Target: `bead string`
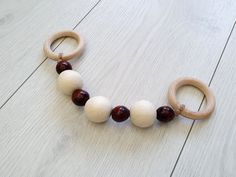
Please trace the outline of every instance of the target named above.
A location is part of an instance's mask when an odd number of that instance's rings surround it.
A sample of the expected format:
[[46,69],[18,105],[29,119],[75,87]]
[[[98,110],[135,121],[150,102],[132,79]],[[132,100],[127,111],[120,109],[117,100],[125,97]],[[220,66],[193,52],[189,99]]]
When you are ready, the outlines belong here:
[[185,105],[183,104],[181,104],[179,108],[176,110],[175,111],[175,112],[177,116],[181,114],[181,112],[185,109]]
[[59,59],[63,61],[62,59],[63,57],[63,53],[59,53],[58,56]]
[[93,122],[99,123],[107,121],[111,114],[112,119],[117,122],[122,122],[126,120],[131,116],[131,120],[136,126],[144,128],[145,127],[149,127],[153,124],[155,119],[157,119],[162,122],[168,122],[174,119],[175,115],[176,115],[173,109],[169,106],[162,106],[156,110],[153,104],[148,101],[144,100],[139,101],[134,104],[130,109],[130,110],[126,107],[121,105],[117,106],[112,109],[112,107],[108,99],[104,97],[100,96],[95,97],[91,98],[88,92],[84,90],[82,90],[80,86],[74,90],[73,82],[81,79],[77,72],[73,71],[71,65],[68,61],[59,61],[56,66],[56,70],[59,75],[59,89],[64,93],[68,95],[72,94],[71,98],[74,104],[78,106],[85,106],[85,111],[86,117]]

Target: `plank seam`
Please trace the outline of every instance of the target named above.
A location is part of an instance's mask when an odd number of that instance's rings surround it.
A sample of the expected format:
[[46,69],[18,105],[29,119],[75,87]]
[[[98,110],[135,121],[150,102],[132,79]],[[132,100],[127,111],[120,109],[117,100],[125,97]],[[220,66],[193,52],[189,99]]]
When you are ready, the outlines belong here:
[[[20,89],[33,75],[48,58],[47,56],[31,73],[30,74],[18,87],[6,100],[0,107],[0,111],[9,101]],[[75,30],[75,28],[77,28],[81,23],[92,11],[92,10],[96,8],[97,6],[102,0],[98,0],[95,4],[83,17],[72,29]],[[54,51],[63,43],[66,38],[65,36],[53,50]]]
[[[229,42],[231,36],[234,30],[236,23],[236,21],[235,21],[231,29],[224,46],[218,61],[212,75],[208,84],[209,88],[210,87],[214,77],[219,67],[223,57],[223,55]],[[195,119],[192,123],[188,133],[186,137],[182,147],[177,158],[173,168],[171,172],[170,177],[174,176],[173,175],[180,158],[187,142],[190,135],[192,131],[193,127],[195,123]],[[198,111],[200,110],[202,106],[205,99],[205,96],[203,96],[202,100],[199,106]]]

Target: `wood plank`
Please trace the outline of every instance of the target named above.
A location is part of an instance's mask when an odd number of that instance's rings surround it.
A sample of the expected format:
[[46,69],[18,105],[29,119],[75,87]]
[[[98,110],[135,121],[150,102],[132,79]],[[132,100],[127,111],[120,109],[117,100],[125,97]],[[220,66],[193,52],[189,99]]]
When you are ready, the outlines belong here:
[[225,176],[230,177],[236,176],[236,128],[236,113],[235,109],[236,105],[236,72],[236,59],[235,61],[236,53],[235,49],[236,43],[236,30],[234,29],[232,36],[221,61],[219,65],[219,68],[212,82],[211,87],[215,92],[217,100],[217,109],[212,118],[203,122],[199,121],[194,126],[189,137],[186,145],[177,166],[173,176],[196,176],[206,177],[210,176],[219,177]]
[[[93,12],[76,30],[80,31],[86,41],[86,51],[80,59],[72,62],[75,69],[81,73],[85,82],[85,88],[93,95],[104,95],[111,99],[114,105],[123,104],[129,107],[135,100],[144,99],[152,101],[157,107],[166,104],[166,92],[171,81],[180,76],[195,76],[207,83],[210,79],[231,29],[235,14],[235,1],[209,1],[201,0],[196,3],[192,1],[168,1],[115,0],[113,1],[102,1]],[[169,176],[177,158],[191,125],[192,121],[180,118],[176,119],[168,124],[157,123],[152,128],[143,130],[133,127],[129,121],[117,125],[110,119],[108,123],[99,125],[90,123],[84,116],[83,110],[73,105],[68,97],[62,95],[56,88],[56,81],[57,75],[54,70],[55,62],[47,60],[0,111],[0,153],[0,176]],[[191,109],[197,109],[203,96],[195,90],[188,88],[181,91],[180,98]],[[65,52],[71,49],[75,44],[67,40],[56,50]]]
[[86,14],[96,3],[99,0],[83,0],[68,2],[61,0],[55,0],[49,1],[45,0],[37,1],[25,0],[21,1],[13,0],[3,0],[0,4],[0,59],[1,63],[0,72],[0,107],[16,90],[23,82],[45,58],[41,51],[42,49],[42,44],[47,35],[55,31],[63,29],[72,29]]

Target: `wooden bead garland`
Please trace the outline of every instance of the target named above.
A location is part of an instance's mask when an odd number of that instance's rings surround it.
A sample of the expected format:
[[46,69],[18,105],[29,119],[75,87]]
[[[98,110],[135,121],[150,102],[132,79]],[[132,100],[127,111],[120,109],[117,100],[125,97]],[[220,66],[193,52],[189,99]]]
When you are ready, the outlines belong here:
[[[215,108],[215,98],[211,90],[205,84],[198,80],[194,78],[186,77],[180,78],[176,80],[170,85],[168,93],[168,100],[173,109],[169,106],[162,106],[157,109],[156,110],[154,105],[148,101],[144,100],[139,101],[135,103],[131,106],[130,110],[124,106],[118,106],[112,109],[112,104],[106,97],[100,96],[96,96],[91,98],[88,92],[82,89],[83,85],[83,81],[81,75],[77,72],[72,70],[71,64],[67,61],[81,54],[84,47],[84,42],[80,35],[74,31],[69,30],[56,33],[49,38],[44,44],[44,51],[47,57],[54,60],[58,61],[56,68],[57,73],[59,74],[58,81],[58,87],[60,91],[67,95],[71,95],[73,102],[78,106],[85,106],[84,109],[86,117],[91,121],[97,123],[101,123],[107,121],[111,115],[112,119],[117,122],[122,122],[127,120],[130,115],[131,122],[136,126],[141,128],[145,128],[149,127],[153,125],[155,120],[156,119],[162,122],[168,122],[174,119],[174,116],[181,115],[187,118],[194,119],[203,119],[207,118],[211,115]],[[201,111],[197,112],[192,111],[188,110],[185,106],[177,101],[176,96],[177,92],[179,88],[188,85],[193,86],[202,91],[206,98],[207,103],[205,109]],[[51,50],[51,46],[54,41],[63,37],[72,37],[78,42],[78,46],[72,53],[65,55],[62,53],[57,54]]]

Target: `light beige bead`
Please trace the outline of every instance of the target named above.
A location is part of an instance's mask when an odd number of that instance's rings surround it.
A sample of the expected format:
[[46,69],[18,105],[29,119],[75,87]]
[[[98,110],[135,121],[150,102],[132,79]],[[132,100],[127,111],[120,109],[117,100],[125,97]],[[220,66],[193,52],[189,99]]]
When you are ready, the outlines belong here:
[[100,96],[95,96],[97,97],[93,97],[88,100],[85,105],[85,109],[84,107],[86,117],[91,121],[97,123],[101,123],[107,121],[109,119],[111,111],[112,111],[112,107],[111,103],[106,97]]
[[81,89],[83,85],[82,77],[81,76],[78,72],[71,70],[67,70],[60,73],[60,74],[58,78],[58,87],[60,91],[67,95],[72,95],[73,91],[77,89]]
[[133,104],[130,109],[130,114],[131,122],[138,127],[144,128],[152,126],[156,118],[156,110],[154,105],[148,101],[144,100],[142,100]]

